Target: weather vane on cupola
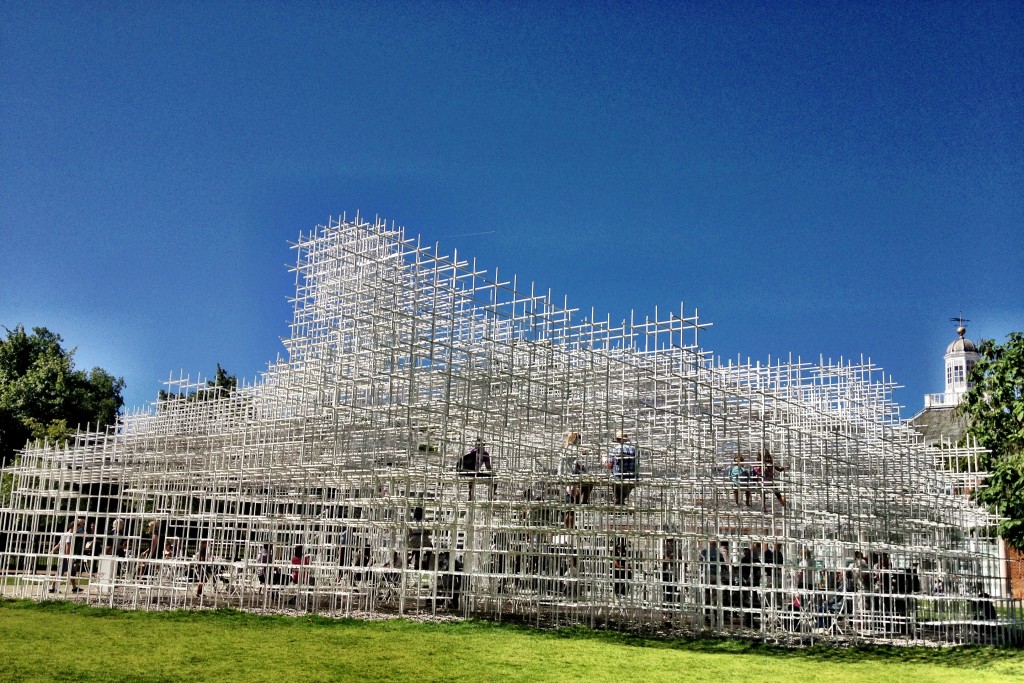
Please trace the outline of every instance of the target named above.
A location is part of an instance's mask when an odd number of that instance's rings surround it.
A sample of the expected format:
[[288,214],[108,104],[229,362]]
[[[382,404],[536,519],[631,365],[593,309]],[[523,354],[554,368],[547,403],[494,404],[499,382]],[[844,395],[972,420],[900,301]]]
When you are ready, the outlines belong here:
[[964,337],[966,330],[965,324],[971,321],[963,317],[961,309],[960,314],[956,317],[950,318],[951,322],[957,323],[957,332],[960,337]]

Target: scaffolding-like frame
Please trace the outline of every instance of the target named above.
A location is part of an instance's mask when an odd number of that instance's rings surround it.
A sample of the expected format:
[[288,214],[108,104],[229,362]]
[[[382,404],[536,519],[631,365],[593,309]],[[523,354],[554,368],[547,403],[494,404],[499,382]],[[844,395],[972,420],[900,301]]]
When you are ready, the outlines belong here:
[[[775,641],[1004,642],[1020,638],[1020,605],[1008,597],[1006,564],[991,515],[969,495],[984,479],[976,447],[926,447],[892,401],[893,385],[872,362],[719,363],[700,347],[698,314],[672,311],[615,323],[555,302],[553,295],[406,236],[401,227],[358,218],[332,220],[295,242],[296,295],[287,352],[254,383],[229,392],[179,376],[151,409],[127,415],[106,432],[80,432],[69,445],[31,444],[3,474],[11,492],[0,511],[2,595],[42,598],[52,595],[138,609],[215,606],[352,615],[443,615],[671,633],[739,634]],[[480,454],[458,466],[478,443]]]

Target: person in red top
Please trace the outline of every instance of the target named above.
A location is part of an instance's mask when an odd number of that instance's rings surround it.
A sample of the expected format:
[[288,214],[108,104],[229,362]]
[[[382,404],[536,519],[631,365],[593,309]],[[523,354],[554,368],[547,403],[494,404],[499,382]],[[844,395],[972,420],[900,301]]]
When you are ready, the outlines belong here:
[[293,566],[292,579],[293,584],[306,585],[312,584],[312,578],[308,570],[299,568],[310,564],[310,558],[304,555],[304,550],[302,545],[296,545],[291,562]]

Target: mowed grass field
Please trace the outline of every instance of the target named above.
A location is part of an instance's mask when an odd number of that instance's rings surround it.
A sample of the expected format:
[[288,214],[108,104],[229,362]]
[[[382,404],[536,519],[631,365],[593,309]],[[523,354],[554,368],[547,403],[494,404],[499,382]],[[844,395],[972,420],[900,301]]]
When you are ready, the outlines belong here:
[[90,608],[71,604],[0,601],[0,681],[529,681],[714,681],[800,681],[915,681],[1024,681],[1024,651],[987,648],[924,649],[820,647],[792,650],[728,640],[678,641],[639,638],[581,630],[543,631],[479,622],[431,624],[401,620],[368,622],[307,617],[260,616],[229,611],[203,612],[127,612]]

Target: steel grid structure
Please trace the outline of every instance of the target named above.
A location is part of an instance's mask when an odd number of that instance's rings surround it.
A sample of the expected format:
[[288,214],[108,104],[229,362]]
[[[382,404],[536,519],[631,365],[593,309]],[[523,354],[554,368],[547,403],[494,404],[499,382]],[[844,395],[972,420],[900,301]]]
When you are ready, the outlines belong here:
[[0,513],[2,590],[6,596],[61,597],[142,609],[232,605],[243,609],[298,610],[344,615],[450,615],[672,633],[740,634],[775,641],[1001,642],[1020,637],[1020,606],[1005,596],[1005,561],[990,531],[994,519],[968,496],[983,478],[976,448],[924,446],[891,401],[892,385],[871,362],[717,363],[697,342],[703,323],[683,310],[615,323],[555,302],[553,295],[406,236],[403,228],[357,219],[332,221],[297,240],[295,311],[285,358],[272,363],[257,383],[227,392],[180,377],[150,410],[128,415],[106,433],[81,432],[69,446],[32,445],[3,473],[11,492]]

